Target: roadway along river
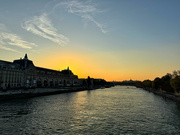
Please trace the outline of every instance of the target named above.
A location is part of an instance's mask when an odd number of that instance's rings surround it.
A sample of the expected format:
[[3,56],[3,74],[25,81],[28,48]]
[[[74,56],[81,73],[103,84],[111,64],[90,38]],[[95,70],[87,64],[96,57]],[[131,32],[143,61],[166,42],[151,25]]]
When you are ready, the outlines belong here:
[[180,134],[180,104],[175,102],[153,94],[138,88],[122,86],[118,86],[110,88],[89,91],[85,91],[46,96],[33,98],[0,102],[0,134],[3,135],[77,135],[107,135],[130,134],[141,134],[176,135]]

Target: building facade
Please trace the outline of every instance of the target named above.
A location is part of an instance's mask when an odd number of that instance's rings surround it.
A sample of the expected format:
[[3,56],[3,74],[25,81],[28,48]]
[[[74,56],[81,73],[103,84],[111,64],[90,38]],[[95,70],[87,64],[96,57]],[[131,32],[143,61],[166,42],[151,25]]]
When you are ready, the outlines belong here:
[[60,71],[44,68],[35,66],[32,61],[28,59],[27,55],[27,53],[23,59],[13,60],[15,61],[11,62],[0,60],[0,89],[20,88],[24,87],[28,88],[35,87],[33,88],[40,87],[50,87],[69,86],[78,85],[78,76],[73,74],[69,67],[67,69]]

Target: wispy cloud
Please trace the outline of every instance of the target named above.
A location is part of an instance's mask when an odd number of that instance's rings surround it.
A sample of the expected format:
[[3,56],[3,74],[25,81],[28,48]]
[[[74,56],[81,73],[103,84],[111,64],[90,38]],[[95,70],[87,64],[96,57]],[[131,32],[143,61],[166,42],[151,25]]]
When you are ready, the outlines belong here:
[[104,25],[99,23],[95,20],[94,19],[93,17],[89,15],[85,15],[84,17],[83,15],[83,18],[88,19],[94,23],[101,31],[102,33],[106,34],[107,32],[108,31],[104,28],[105,26]]
[[19,52],[18,51],[7,47],[2,45],[0,45],[0,49],[11,51],[15,52]]
[[28,31],[32,32],[34,34],[50,40],[60,45],[64,45],[68,43],[69,41],[69,39],[63,35],[58,33],[57,30],[52,24],[51,20],[49,19],[47,14],[45,13],[39,16],[35,16],[28,19],[22,24],[22,28],[23,28]]
[[71,1],[62,2],[60,3],[55,5],[53,9],[54,10],[59,7],[64,8],[65,8],[66,11],[73,14],[81,17],[81,18],[86,20],[86,22],[88,21],[92,22],[100,29],[103,34],[107,33],[107,31],[105,25],[102,24],[95,20],[95,18],[93,16],[97,13],[102,12],[96,8],[94,4],[93,6],[91,3],[91,1],[81,2],[77,0],[73,0]]
[[29,42],[28,42],[24,40],[19,36],[9,31],[4,24],[0,24],[0,48],[6,50],[17,52],[19,52],[11,47],[14,46],[25,49],[32,49],[33,46],[37,46],[36,44]]

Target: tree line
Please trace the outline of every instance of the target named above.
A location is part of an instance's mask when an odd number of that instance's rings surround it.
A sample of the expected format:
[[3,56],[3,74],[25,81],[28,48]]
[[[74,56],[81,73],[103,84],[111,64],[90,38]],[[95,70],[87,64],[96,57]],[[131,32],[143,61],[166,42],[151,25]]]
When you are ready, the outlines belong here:
[[179,93],[180,91],[180,70],[174,70],[172,74],[170,73],[168,73],[160,78],[158,77],[157,77],[152,81],[148,79],[143,81],[137,81],[136,84],[137,87],[149,88],[153,88],[155,90],[161,90],[171,93]]
[[109,82],[105,81],[107,80],[102,79],[98,79],[92,78],[89,76],[88,75],[87,79],[84,79],[82,85],[82,86],[93,87],[103,87],[101,86],[108,87],[113,86],[113,83]]

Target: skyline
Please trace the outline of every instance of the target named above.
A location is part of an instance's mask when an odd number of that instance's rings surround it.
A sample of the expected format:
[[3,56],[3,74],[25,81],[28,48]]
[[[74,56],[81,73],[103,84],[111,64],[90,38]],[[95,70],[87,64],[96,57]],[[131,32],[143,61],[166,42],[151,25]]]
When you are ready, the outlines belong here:
[[102,78],[108,81],[120,81],[132,79],[137,80],[153,79],[156,77],[160,77],[174,70],[179,70],[180,64],[180,11],[179,7],[180,1],[176,0],[170,1],[166,0],[152,1],[146,1],[140,0],[132,1],[116,0],[110,1],[106,0],[102,1],[94,0],[83,1],[79,0],[53,0],[55,1],[41,0],[36,1],[20,0],[15,1],[8,0],[0,2],[0,59],[8,61],[12,61],[21,57],[27,52],[29,59],[33,61],[36,66],[59,70],[65,69],[69,66],[71,70],[81,78],[87,78],[87,76],[95,78]]

